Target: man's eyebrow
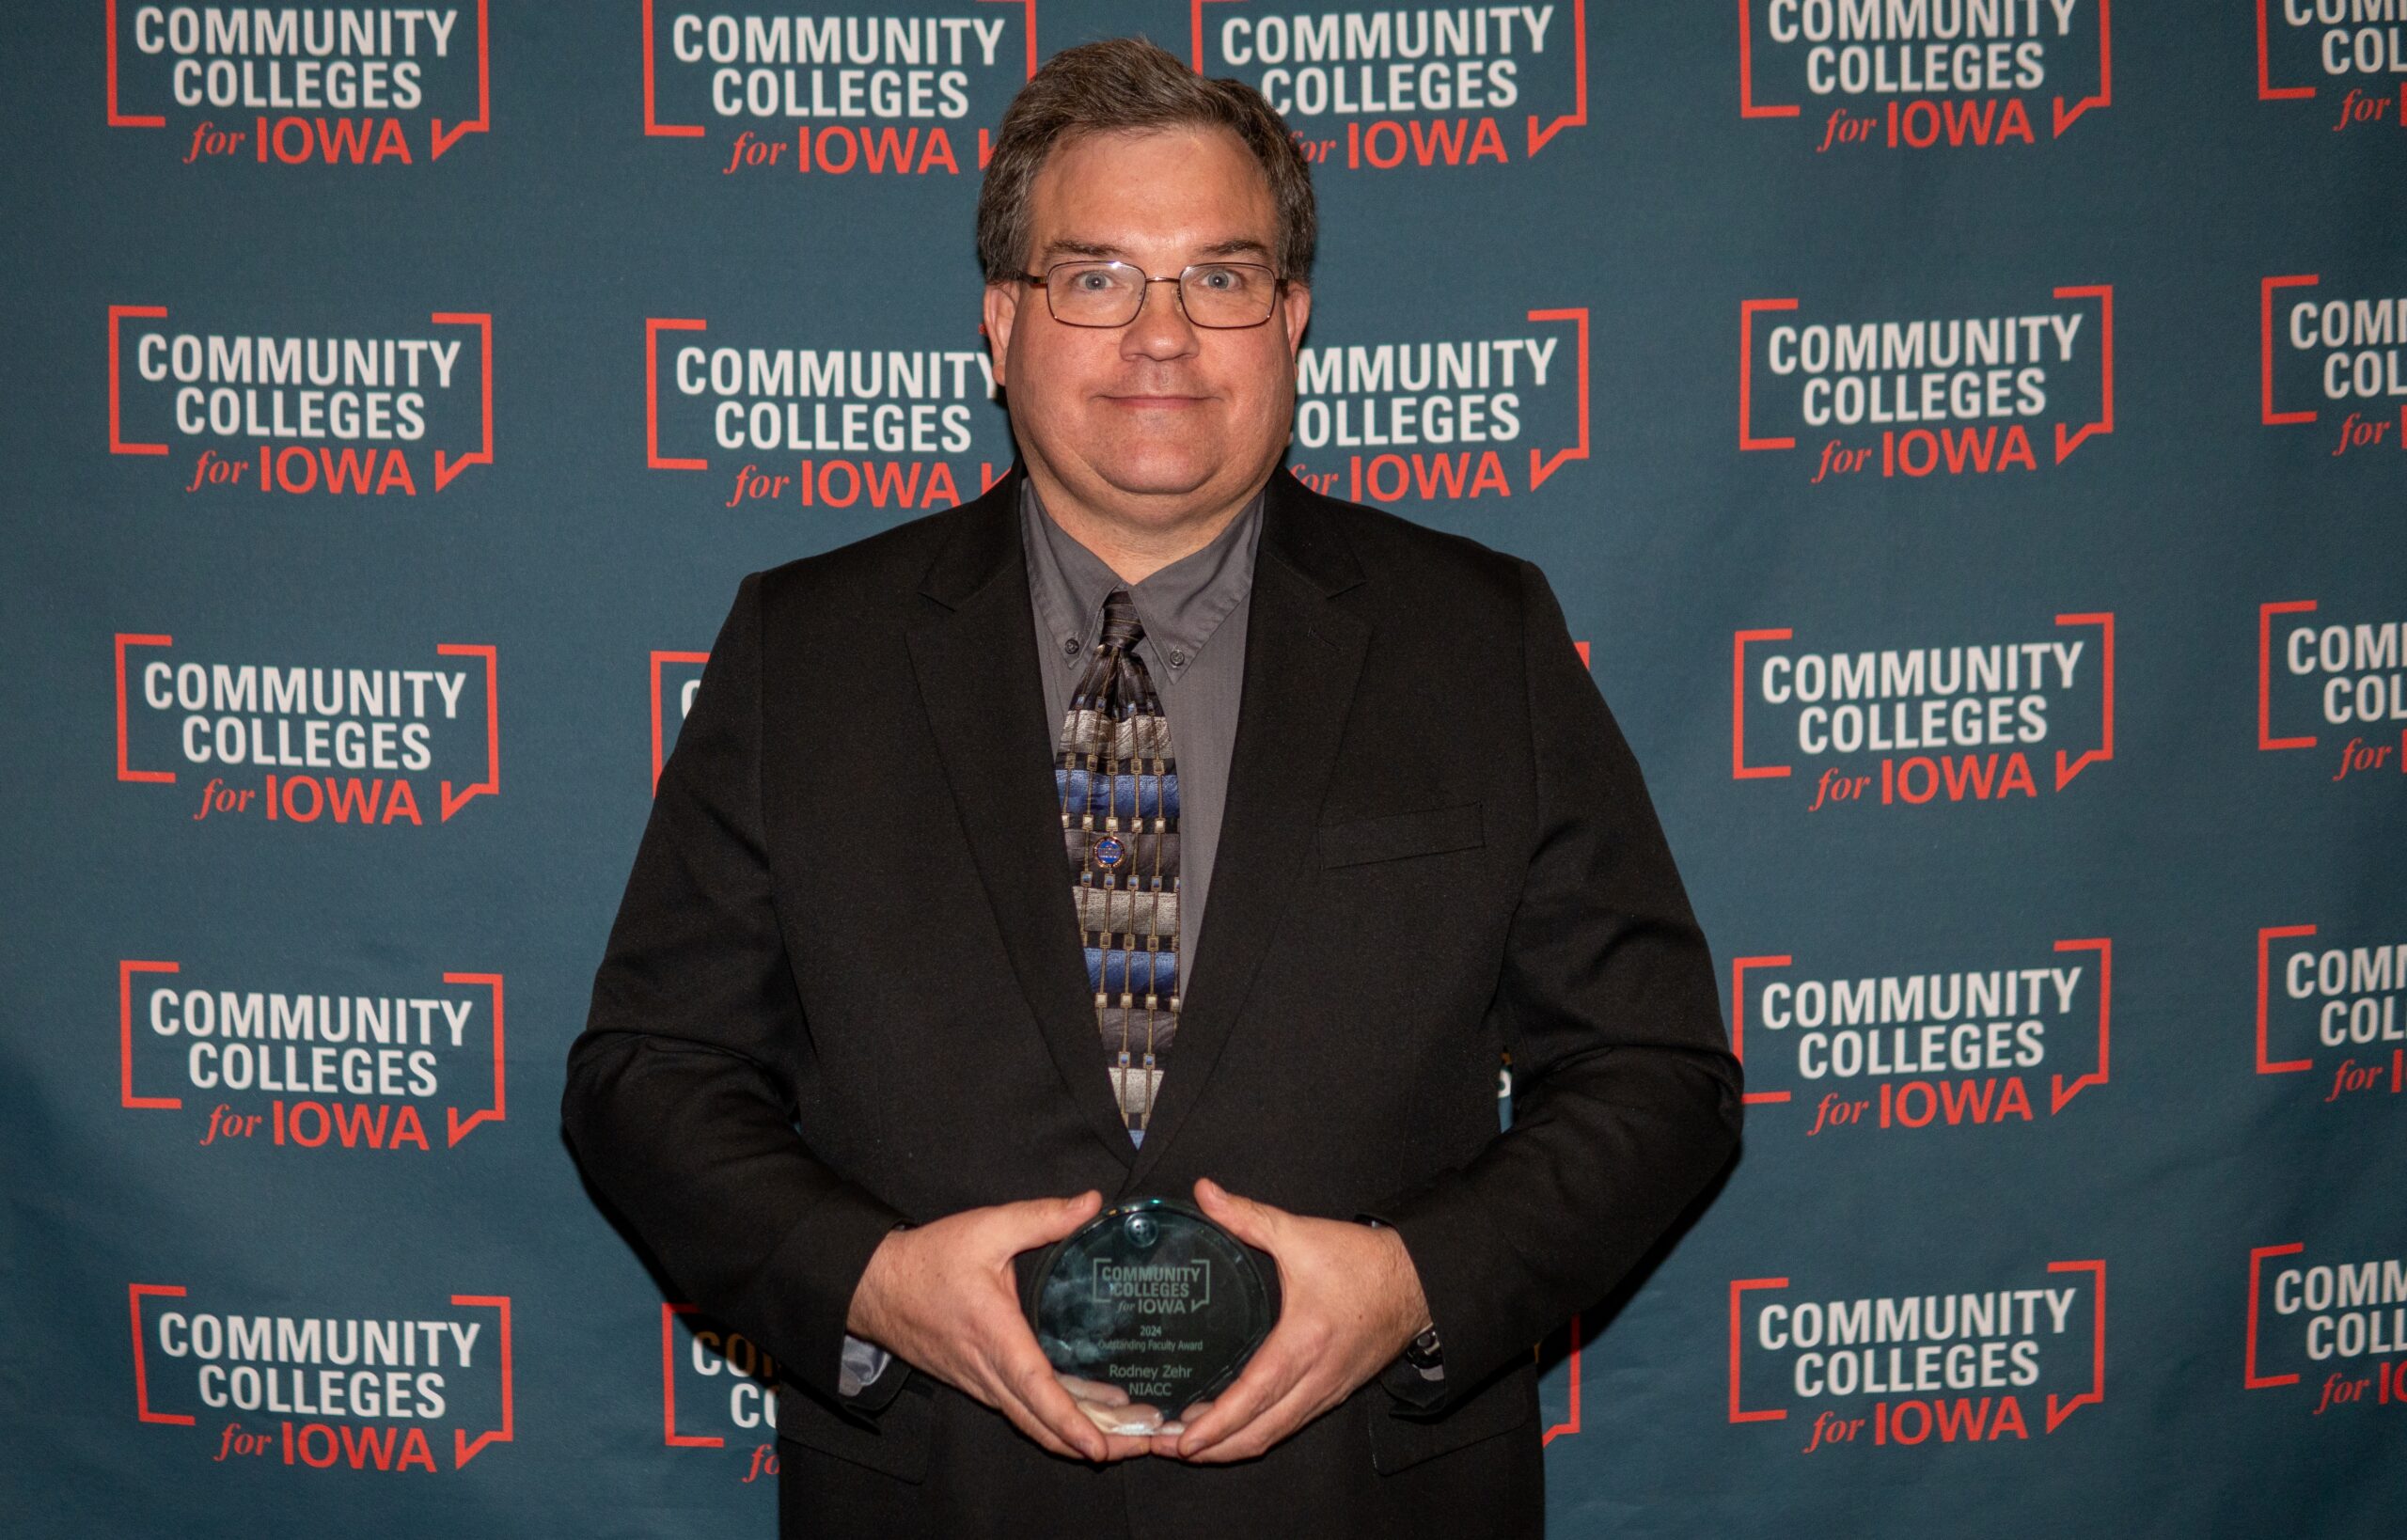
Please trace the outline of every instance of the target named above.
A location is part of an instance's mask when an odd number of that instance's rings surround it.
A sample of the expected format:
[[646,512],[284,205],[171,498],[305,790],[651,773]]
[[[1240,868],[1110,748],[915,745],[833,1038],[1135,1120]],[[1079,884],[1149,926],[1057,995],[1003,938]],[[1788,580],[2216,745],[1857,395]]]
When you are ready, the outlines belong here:
[[1058,254],[1078,257],[1103,259],[1120,258],[1124,253],[1124,248],[1111,244],[1066,239],[1056,239],[1047,243],[1040,253],[1040,257],[1048,257]]
[[1261,241],[1249,237],[1239,237],[1214,243],[1200,249],[1202,255],[1222,257],[1248,254],[1269,258],[1272,254],[1271,248]]
[[[1125,258],[1125,248],[1112,244],[1057,238],[1047,243],[1039,254],[1041,260],[1058,256],[1103,259]],[[1250,237],[1235,237],[1204,244],[1195,251],[1199,257],[1206,258],[1253,255],[1267,259],[1273,255],[1270,247],[1262,241]]]

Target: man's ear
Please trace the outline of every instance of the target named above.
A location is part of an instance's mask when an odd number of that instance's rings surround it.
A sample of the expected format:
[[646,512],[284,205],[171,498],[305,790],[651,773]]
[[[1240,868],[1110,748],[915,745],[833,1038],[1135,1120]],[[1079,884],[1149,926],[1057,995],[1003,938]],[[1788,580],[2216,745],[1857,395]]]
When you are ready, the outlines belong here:
[[1282,291],[1280,319],[1288,335],[1291,358],[1298,352],[1301,338],[1307,327],[1312,303],[1311,291],[1307,284],[1291,280]]
[[995,381],[1000,389],[1007,376],[1008,353],[1019,299],[1024,286],[1017,283],[999,282],[987,284],[983,298],[983,325],[990,354]]

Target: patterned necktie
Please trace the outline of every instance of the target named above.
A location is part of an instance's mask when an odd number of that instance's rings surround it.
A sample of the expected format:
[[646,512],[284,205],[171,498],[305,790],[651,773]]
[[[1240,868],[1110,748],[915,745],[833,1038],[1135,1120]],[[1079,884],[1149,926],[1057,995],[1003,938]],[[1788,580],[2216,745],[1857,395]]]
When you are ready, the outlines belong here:
[[1180,1005],[1177,951],[1179,919],[1178,789],[1167,719],[1135,644],[1144,635],[1128,591],[1117,589],[1106,598],[1103,632],[1078,684],[1062,727],[1055,779],[1087,970],[1116,1100],[1132,1140],[1141,1144],[1162,1073],[1158,1061],[1175,1037]]

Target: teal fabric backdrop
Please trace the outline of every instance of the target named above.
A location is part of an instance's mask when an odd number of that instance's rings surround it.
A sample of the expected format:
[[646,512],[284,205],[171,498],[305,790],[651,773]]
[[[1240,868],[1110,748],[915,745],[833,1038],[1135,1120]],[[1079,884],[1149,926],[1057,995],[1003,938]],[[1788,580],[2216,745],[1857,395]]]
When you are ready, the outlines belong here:
[[0,1505],[20,1535],[657,1535],[771,1532],[769,1364],[670,1292],[583,1190],[556,1127],[560,1073],[658,770],[739,576],[973,495],[1012,456],[980,350],[970,220],[983,147],[1036,60],[1082,39],[1135,31],[1267,92],[1314,158],[1325,234],[1291,464],[1317,485],[1537,560],[1639,753],[1717,956],[1752,1102],[1742,1158],[1658,1262],[1540,1351],[1552,1530],[1565,1535],[2390,1534],[2407,1492],[2407,19],[2386,0],[1788,0],[1350,8],[1333,0],[942,0],[838,10],[727,1],[294,8],[81,1],[11,8],[5,24],[1,636],[8,861]]

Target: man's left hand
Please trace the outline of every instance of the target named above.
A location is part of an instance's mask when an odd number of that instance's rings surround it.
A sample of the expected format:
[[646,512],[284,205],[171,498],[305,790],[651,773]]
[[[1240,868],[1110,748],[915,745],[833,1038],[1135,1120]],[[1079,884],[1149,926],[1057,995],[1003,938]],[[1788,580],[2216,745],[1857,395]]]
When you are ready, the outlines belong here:
[[1256,1457],[1342,1401],[1388,1364],[1427,1324],[1426,1305],[1417,1273],[1400,1236],[1392,1229],[1301,1216],[1227,1192],[1209,1180],[1198,1180],[1193,1189],[1204,1214],[1248,1245],[1270,1254],[1276,1262],[1282,1298],[1280,1317],[1243,1372],[1217,1399],[1186,1409],[1183,1432],[1154,1435],[1151,1452],[1200,1463],[1222,1463]]

